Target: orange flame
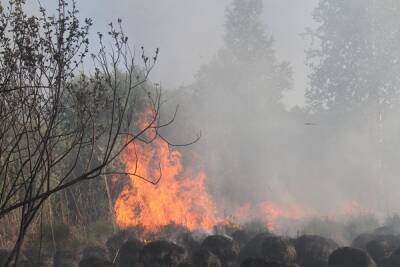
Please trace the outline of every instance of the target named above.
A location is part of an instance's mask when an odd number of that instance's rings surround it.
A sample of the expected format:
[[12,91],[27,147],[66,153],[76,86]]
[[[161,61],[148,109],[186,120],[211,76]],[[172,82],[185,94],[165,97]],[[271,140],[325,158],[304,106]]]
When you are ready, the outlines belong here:
[[276,202],[269,201],[265,201],[257,204],[258,205],[251,205],[249,202],[240,207],[234,212],[233,217],[236,220],[240,221],[240,223],[245,223],[252,220],[257,219],[261,220],[270,230],[277,230],[278,226],[278,221],[281,219],[298,220],[302,220],[310,216],[313,213],[309,210],[299,205],[289,204],[279,204]]
[[[170,224],[175,224],[183,226],[190,230],[201,229],[210,230],[216,223],[216,208],[212,199],[206,189],[206,175],[202,172],[195,174],[182,177],[189,172],[184,170],[182,163],[182,157],[181,153],[175,150],[171,150],[167,143],[160,139],[156,139],[150,144],[139,142],[131,143],[123,153],[122,158],[127,173],[131,173],[129,182],[123,189],[116,200],[114,207],[116,217],[116,221],[119,227],[124,228],[135,226],[141,226],[148,232],[155,233],[163,226]],[[155,183],[160,177],[159,181],[155,186],[142,178],[152,178]],[[146,118],[150,117],[147,113]]]
[[310,212],[306,209],[298,205],[284,205],[271,202],[267,201],[268,202],[263,202],[259,204],[260,209],[263,213],[263,217],[265,221],[269,228],[273,230],[276,228],[276,224],[277,220],[282,218],[284,219],[297,220],[301,220],[305,218],[310,216]]
[[[146,233],[156,233],[164,226],[171,224],[183,226],[190,230],[204,229],[211,230],[215,225],[220,224],[244,223],[254,219],[260,219],[272,230],[277,229],[277,220],[281,218],[296,220],[302,220],[311,213],[299,205],[288,205],[278,204],[270,201],[262,202],[257,205],[246,204],[234,211],[231,218],[223,220],[218,219],[216,206],[206,187],[206,175],[202,172],[192,174],[182,166],[182,154],[178,151],[170,149],[167,143],[157,137],[149,144],[142,142],[132,142],[124,151],[121,158],[125,165],[125,171],[131,174],[128,184],[124,186],[116,200],[114,206],[116,221],[119,227],[124,228],[139,226],[144,228]],[[151,122],[153,117],[151,112],[145,112],[139,121],[142,129]],[[144,133],[151,140],[153,134],[150,130]],[[113,177],[114,182],[117,177]],[[150,182],[144,179],[152,180]]]

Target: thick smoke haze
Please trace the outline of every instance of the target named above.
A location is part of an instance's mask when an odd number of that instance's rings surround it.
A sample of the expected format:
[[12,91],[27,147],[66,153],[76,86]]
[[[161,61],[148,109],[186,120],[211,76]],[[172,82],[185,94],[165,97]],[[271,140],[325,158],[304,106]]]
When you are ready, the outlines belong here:
[[[94,7],[91,1],[84,1],[79,4],[81,16],[93,18],[95,23],[92,32],[102,31],[108,23],[119,18],[123,19],[126,33],[131,39],[131,43],[137,47],[144,46],[149,52],[159,47],[161,51],[158,63],[152,74],[153,81],[161,81],[164,87],[168,89],[174,88],[191,83],[200,67],[210,61],[223,43],[223,39],[226,7],[232,2],[228,0],[185,1],[181,0],[164,1],[154,0],[145,1],[131,0],[124,0],[116,2],[104,0],[99,0]],[[262,16],[267,32],[273,35],[276,42],[275,48],[279,59],[290,61],[294,72],[294,90],[286,94],[284,101],[288,108],[298,105],[304,106],[304,92],[307,81],[307,70],[304,64],[305,57],[304,51],[309,43],[300,36],[307,28],[313,26],[312,13],[318,1],[314,0],[297,1],[293,0],[268,0],[264,2],[265,8]],[[52,1],[46,0],[42,3],[52,5]]]
[[[160,82],[165,90],[168,103],[182,106],[174,128],[167,133],[175,143],[184,142],[201,130],[203,138],[194,145],[183,149],[189,156],[194,150],[196,157],[189,165],[203,165],[208,174],[211,191],[226,210],[247,202],[255,203],[266,200],[277,201],[309,208],[312,214],[328,216],[349,212],[372,212],[383,216],[399,210],[397,189],[400,185],[398,162],[400,129],[398,116],[399,106],[395,101],[389,105],[382,104],[384,98],[394,99],[397,94],[389,95],[387,88],[398,88],[397,62],[399,55],[396,48],[398,33],[389,31],[393,25],[398,25],[396,9],[390,9],[392,2],[376,9],[369,7],[361,14],[362,1],[355,0],[343,5],[343,21],[335,20],[334,8],[330,9],[329,1],[264,0],[260,18],[263,25],[262,31],[274,40],[271,49],[273,56],[266,55],[266,62],[259,56],[249,62],[243,59],[243,70],[230,61],[234,50],[226,40],[227,28],[227,9],[234,1],[227,0],[185,1],[181,0],[163,1],[110,1],[102,0],[95,3],[81,2],[81,16],[95,18],[96,26],[101,28],[116,17],[122,18],[126,33],[137,48],[144,46],[148,52],[160,47],[160,57],[150,79],[154,82]],[[326,17],[337,28],[338,39],[326,40],[325,50],[318,50],[318,40],[312,44],[309,37],[302,36],[309,29],[325,31],[328,39],[332,25],[318,28]],[[314,100],[338,102],[329,109],[323,108],[316,111],[311,108]],[[309,54],[317,64],[313,69],[306,65],[306,50],[316,48],[318,52]],[[312,18],[319,1],[325,10],[317,21]],[[395,15],[386,17],[378,12],[386,8]],[[341,100],[339,96],[342,88],[350,92]],[[360,44],[364,40],[371,42],[371,46]],[[371,90],[360,95],[353,91]],[[392,76],[389,80],[385,75],[390,69]],[[353,22],[357,17],[366,21]],[[391,58],[396,63],[390,67]],[[383,92],[374,94],[375,89]],[[383,19],[377,22],[371,18]],[[311,72],[311,81],[307,78]],[[348,101],[353,96],[355,101]]]
[[[210,103],[208,108],[219,113],[220,121],[215,123],[204,117],[211,114],[202,113],[202,108],[191,110],[193,117],[178,116],[177,128],[191,121],[195,126],[186,135],[182,135],[182,140],[200,130],[203,134],[202,140],[194,146],[201,159],[210,169],[210,183],[217,181],[216,192],[233,193],[244,202],[247,198],[262,199],[275,198],[323,210],[321,214],[343,209],[354,200],[358,205],[376,210],[382,208],[383,202],[381,198],[395,194],[389,189],[398,185],[393,169],[385,168],[393,174],[378,174],[375,164],[380,160],[376,148],[371,146],[374,139],[369,132],[370,128],[366,127],[361,130],[354,127],[360,119],[356,116],[347,118],[344,127],[339,115],[310,116],[304,111],[295,110],[290,113],[266,108],[261,110],[267,114],[257,114],[253,118],[227,112],[233,110],[228,105],[241,106],[251,116],[255,109],[255,103],[243,103],[243,98],[240,94],[227,99],[223,90],[206,97],[206,102],[212,102],[209,98],[216,98],[215,105],[221,105],[219,109],[213,109]],[[127,33],[136,47],[144,46],[149,52],[159,46],[161,50],[159,61],[151,77],[152,81],[159,82],[169,91],[179,87],[187,91],[196,90],[196,76],[203,65],[212,65],[218,52],[224,47],[224,36],[226,32],[226,10],[233,1],[152,1],[121,1],[116,4],[109,1],[97,1],[96,8],[83,2],[81,15],[95,18],[97,25],[103,26],[116,17],[122,18]],[[277,62],[288,62],[292,71],[292,89],[284,90],[282,99],[286,109],[298,105],[303,107],[305,103],[304,93],[309,86],[307,75],[311,70],[305,65],[305,50],[310,49],[310,40],[301,36],[309,28],[316,29],[318,24],[311,15],[318,4],[317,0],[299,1],[288,0],[282,1],[263,1],[264,8],[261,17],[265,33],[274,39],[273,47]],[[398,123],[395,117],[385,118],[390,121],[387,135],[394,137]],[[234,173],[219,173],[232,167],[213,165],[236,164]],[[385,175],[386,183],[391,185],[386,189],[379,186],[381,175]],[[182,109],[188,108],[184,98],[177,97],[171,101],[181,102]],[[227,139],[225,146],[238,144],[237,148],[220,146],[223,139]],[[386,162],[393,161],[393,154],[384,155]],[[227,155],[232,156],[231,160],[220,160]],[[227,78],[220,76],[219,80],[224,83]],[[307,125],[308,121],[317,125]],[[392,210],[397,205],[389,205]],[[395,199],[385,201],[392,203]]]
[[201,266],[353,266],[400,266],[400,0],[35,0],[0,0],[0,224],[0,266]]

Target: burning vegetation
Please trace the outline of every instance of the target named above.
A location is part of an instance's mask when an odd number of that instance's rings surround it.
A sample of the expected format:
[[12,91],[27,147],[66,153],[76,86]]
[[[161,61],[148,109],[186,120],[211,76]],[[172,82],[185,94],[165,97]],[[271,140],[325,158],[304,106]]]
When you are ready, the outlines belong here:
[[[162,92],[161,83],[151,83],[149,76],[157,62],[159,49],[149,56],[143,47],[131,49],[121,19],[109,24],[108,34],[97,33],[97,50],[92,50],[91,19],[82,20],[74,0],[58,0],[54,11],[48,10],[38,1],[10,0],[0,2],[0,225],[0,266],[106,267],[252,267],[256,266],[313,267],[400,267],[400,216],[394,215],[398,210],[400,127],[398,116],[400,109],[400,2],[396,0],[315,0],[314,25],[303,35],[312,40],[304,54],[309,80],[301,89],[302,99],[292,108],[286,101],[299,87],[298,75],[289,62],[279,59],[281,44],[275,47],[274,38],[264,25],[263,0],[232,0],[225,13],[225,28],[221,47],[188,84]],[[198,130],[205,134],[187,146],[178,144]],[[36,2],[37,12],[32,12],[31,2]],[[93,65],[88,65],[86,57],[91,57]],[[173,117],[169,122],[163,122],[169,114]]]
[[[128,145],[121,158],[125,166],[125,171],[128,175],[129,180],[116,198],[114,206],[116,222],[120,228],[139,227],[148,233],[157,233],[162,227],[173,224],[183,227],[191,231],[198,230],[210,231],[219,224],[229,223],[240,224],[246,223],[252,220],[259,219],[270,229],[276,229],[278,220],[282,219],[297,220],[302,220],[311,215],[298,205],[285,205],[267,201],[254,205],[248,203],[236,209],[231,216],[225,217],[219,216],[217,204],[207,189],[207,176],[205,172],[194,173],[189,166],[184,166],[182,162],[183,154],[170,146],[167,142],[150,132],[146,135],[147,139],[155,138],[150,145],[142,142],[134,142]],[[141,115],[140,123],[142,128],[151,123],[153,116],[148,110]],[[118,181],[119,177],[114,177],[114,182]]]
[[[217,212],[215,204],[207,189],[206,173],[193,173],[189,170],[185,170],[182,161],[182,153],[169,147],[168,143],[158,138],[149,145],[138,143],[129,144],[122,156],[126,171],[129,175],[129,181],[116,199],[114,207],[117,225],[123,228],[140,226],[149,232],[157,232],[162,227],[171,224],[179,225],[191,230],[201,229],[211,230],[217,221]],[[145,112],[143,118],[148,117]]]

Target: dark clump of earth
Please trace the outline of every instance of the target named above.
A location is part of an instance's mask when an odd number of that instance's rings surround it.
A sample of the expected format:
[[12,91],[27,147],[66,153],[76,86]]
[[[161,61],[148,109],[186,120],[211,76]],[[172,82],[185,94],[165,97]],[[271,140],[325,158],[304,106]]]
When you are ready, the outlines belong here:
[[[120,231],[108,238],[93,245],[67,246],[61,246],[52,251],[47,248],[40,248],[33,246],[24,248],[19,258],[18,266],[40,267],[137,267],[297,267],[400,267],[400,238],[396,233],[385,228],[381,228],[370,233],[366,233],[356,236],[349,246],[340,246],[332,239],[317,235],[300,235],[295,238],[290,238],[267,232],[250,234],[244,230],[238,229],[228,232],[208,235],[203,232],[193,232],[175,227],[164,231],[162,236],[155,235],[150,240],[141,237],[140,233],[135,230],[128,230]],[[0,266],[4,265],[10,254],[10,249],[0,249]]]

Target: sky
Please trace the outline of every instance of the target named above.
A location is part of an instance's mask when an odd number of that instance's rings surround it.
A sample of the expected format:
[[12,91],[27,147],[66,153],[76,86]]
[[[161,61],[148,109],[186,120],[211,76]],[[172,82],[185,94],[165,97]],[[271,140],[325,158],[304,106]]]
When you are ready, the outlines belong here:
[[[78,6],[83,17],[89,17],[94,19],[94,27],[91,32],[101,31],[106,32],[108,22],[121,18],[126,32],[132,45],[137,48],[144,46],[149,53],[153,52],[156,48],[160,48],[159,60],[151,76],[153,82],[161,82],[164,88],[169,89],[189,84],[194,80],[195,75],[202,64],[208,63],[222,45],[226,7],[232,2],[228,0],[170,0],[166,1],[156,0],[120,0],[116,1],[102,0],[94,1],[78,1]],[[308,27],[313,27],[312,12],[317,4],[317,0],[264,0],[264,22],[268,33],[272,34],[276,42],[275,46],[278,58],[290,62],[294,73],[294,90],[285,95],[284,101],[287,107],[304,104],[304,90],[307,85],[307,70],[304,64],[304,51],[307,47],[307,41],[299,35]],[[49,0],[42,0],[43,4],[53,2]]]

